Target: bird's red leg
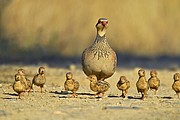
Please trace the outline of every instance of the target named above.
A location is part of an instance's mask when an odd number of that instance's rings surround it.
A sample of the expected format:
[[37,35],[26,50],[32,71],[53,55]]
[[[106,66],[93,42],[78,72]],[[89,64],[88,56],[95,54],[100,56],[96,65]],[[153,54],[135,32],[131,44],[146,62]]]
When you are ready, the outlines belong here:
[[41,94],[42,92],[42,86],[40,86],[41,90]]

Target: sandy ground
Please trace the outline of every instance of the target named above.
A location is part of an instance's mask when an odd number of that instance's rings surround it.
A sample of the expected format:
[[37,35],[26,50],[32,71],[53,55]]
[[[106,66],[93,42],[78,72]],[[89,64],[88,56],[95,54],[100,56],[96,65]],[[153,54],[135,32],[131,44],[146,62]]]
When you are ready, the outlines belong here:
[[[129,69],[119,69],[118,67],[116,73],[112,77],[106,80],[112,85],[108,92],[106,92],[106,97],[102,99],[103,98],[96,98],[92,95],[95,93],[91,91],[89,87],[89,82],[86,78],[80,67],[70,66],[70,69],[66,68],[56,67],[49,67],[46,65],[42,65],[46,67],[46,74],[47,82],[45,88],[46,92],[40,94],[40,88],[35,87],[35,92],[28,96],[27,93],[20,99],[16,99],[18,98],[17,94],[13,91],[12,86],[14,79],[14,75],[17,71],[17,69],[22,68],[26,70],[27,77],[31,80],[36,73],[39,66],[23,66],[5,65],[1,65],[0,68],[0,120],[41,120],[61,120],[65,119],[70,120],[80,120],[89,119],[98,120],[102,119],[107,120],[127,119],[139,120],[143,119],[148,120],[176,120],[180,119],[180,102],[171,87],[173,81],[172,77],[175,72],[179,72],[180,69],[174,70],[174,71],[166,69],[158,69],[158,76],[161,81],[161,85],[158,92],[156,96],[153,97],[152,91],[148,91],[148,98],[143,101],[139,99],[141,94],[138,94],[136,89],[135,84],[138,78],[137,72],[139,68]],[[61,92],[64,90],[63,86],[65,79],[65,73],[70,71],[74,74],[74,78],[80,82],[80,88],[78,91],[78,98],[70,98],[70,94],[66,92]],[[119,97],[121,93],[117,88],[116,84],[120,75],[125,75],[131,83],[131,86],[128,93],[127,97],[123,99]],[[145,69],[146,71],[146,78],[149,79],[149,69]]]

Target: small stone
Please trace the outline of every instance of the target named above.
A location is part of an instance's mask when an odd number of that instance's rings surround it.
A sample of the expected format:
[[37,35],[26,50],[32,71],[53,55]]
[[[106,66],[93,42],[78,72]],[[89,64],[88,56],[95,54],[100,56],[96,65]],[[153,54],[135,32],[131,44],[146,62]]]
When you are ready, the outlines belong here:
[[69,68],[72,72],[73,71],[76,69],[76,65],[72,64],[69,66]]
[[18,109],[18,112],[23,112],[25,110],[23,109]]
[[58,115],[63,113],[60,111],[54,111],[53,114]]

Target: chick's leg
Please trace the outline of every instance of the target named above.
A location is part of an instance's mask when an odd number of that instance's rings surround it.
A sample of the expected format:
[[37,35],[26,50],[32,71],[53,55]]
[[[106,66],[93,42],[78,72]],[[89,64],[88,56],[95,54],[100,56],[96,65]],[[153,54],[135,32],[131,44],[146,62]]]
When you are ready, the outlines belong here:
[[72,97],[77,97],[77,95],[75,91],[73,91]]
[[144,100],[145,96],[144,93],[141,93],[142,95],[141,99]]
[[122,90],[122,95],[120,96],[124,98],[125,97],[125,93],[124,92],[126,91]]
[[128,90],[126,88],[124,95],[125,97],[127,94]]
[[101,92],[99,92],[94,95],[99,97],[100,93]]
[[179,94],[179,92],[176,93],[178,97],[178,99],[180,99]]

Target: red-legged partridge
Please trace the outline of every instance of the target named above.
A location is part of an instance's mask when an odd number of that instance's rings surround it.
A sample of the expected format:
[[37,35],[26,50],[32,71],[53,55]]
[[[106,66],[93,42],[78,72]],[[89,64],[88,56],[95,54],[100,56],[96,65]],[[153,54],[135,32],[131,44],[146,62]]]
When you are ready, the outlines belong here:
[[40,67],[38,71],[38,74],[34,76],[33,80],[32,81],[32,88],[33,90],[33,85],[40,86],[41,90],[41,94],[42,92],[42,87],[43,89],[45,82],[46,84],[45,70],[45,68],[44,67]]
[[154,90],[154,95],[156,95],[156,93],[160,85],[160,81],[158,77],[157,76],[157,71],[156,70],[152,70],[151,72],[150,70],[150,76],[151,76],[148,81],[150,89],[153,90]]
[[122,93],[121,97],[125,98],[126,94],[127,94],[128,90],[130,87],[130,83],[126,78],[125,76],[121,76],[120,79],[117,84],[117,88],[122,91]]
[[108,27],[108,20],[105,18],[100,18],[97,23],[96,25],[97,33],[96,38],[92,45],[85,49],[83,53],[82,54],[82,65],[84,73],[88,76],[92,75],[96,75],[97,79],[102,81],[103,80],[110,77],[114,74],[117,63],[117,59],[115,51],[111,48],[106,39],[106,38],[105,34]]
[[19,98],[21,99],[22,92],[23,94],[26,90],[26,86],[25,83],[21,81],[21,75],[19,74],[15,74],[15,80],[13,84],[13,90],[18,93]]
[[[110,84],[108,82],[104,81],[98,81],[96,76],[94,75],[90,75],[87,79],[91,80],[90,81],[90,89],[95,92],[97,92],[96,95],[100,97],[105,97],[104,96],[104,92],[105,94],[106,90],[107,92],[110,87]],[[101,96],[100,95],[101,93]]]
[[174,83],[172,84],[172,88],[176,93],[178,97],[178,99],[180,99],[179,95],[180,91],[180,74],[179,73],[175,73],[173,77],[174,77]]
[[66,91],[72,91],[73,95],[72,93],[72,96],[75,97],[77,96],[76,92],[79,88],[79,82],[73,79],[73,74],[71,72],[67,72],[69,73],[66,73],[66,80],[64,84],[64,87]]
[[147,80],[146,82],[145,71],[142,69],[138,71],[139,78],[136,84],[137,90],[139,94],[139,91],[142,95],[141,99],[144,100],[144,99],[147,95],[147,94],[149,87]]
[[29,92],[31,89],[32,85],[31,80],[28,79],[25,75],[25,70],[23,69],[18,69],[18,74],[22,75],[21,76],[21,81],[24,82],[25,86],[26,84],[26,90]]

